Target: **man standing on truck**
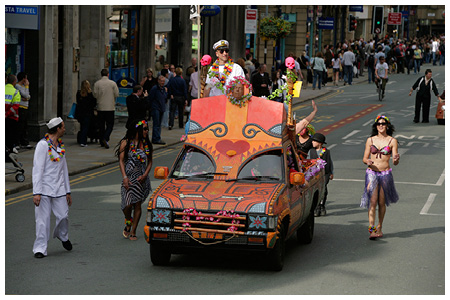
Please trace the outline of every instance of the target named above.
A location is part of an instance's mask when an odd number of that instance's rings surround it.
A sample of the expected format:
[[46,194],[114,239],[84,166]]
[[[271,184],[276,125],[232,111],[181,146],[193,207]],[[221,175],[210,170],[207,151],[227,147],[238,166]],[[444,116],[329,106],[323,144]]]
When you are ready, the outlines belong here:
[[226,85],[237,76],[241,76],[245,78],[244,70],[229,57],[229,42],[225,40],[220,40],[214,44],[213,49],[216,53],[217,59],[209,69],[208,74],[206,81],[206,85],[204,93],[204,97],[217,96],[221,95],[225,95]]

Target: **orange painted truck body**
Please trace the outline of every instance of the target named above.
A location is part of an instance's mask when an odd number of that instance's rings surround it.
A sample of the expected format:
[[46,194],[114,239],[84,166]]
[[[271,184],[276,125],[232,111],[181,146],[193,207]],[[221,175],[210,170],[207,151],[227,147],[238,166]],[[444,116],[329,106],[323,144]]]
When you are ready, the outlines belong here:
[[[168,264],[171,253],[182,253],[190,249],[207,248],[216,248],[261,251],[267,252],[268,262],[272,269],[278,270],[282,268],[284,252],[284,241],[296,233],[299,239],[307,243],[311,242],[314,225],[313,211],[323,197],[324,191],[324,173],[323,169],[305,183],[303,179],[306,165],[300,161],[295,150],[295,125],[286,125],[286,112],[283,104],[254,96],[246,106],[240,107],[231,103],[225,95],[192,100],[189,130],[187,138],[168,176],[153,193],[148,204],[147,221],[145,228],[146,239],[150,244],[151,259],[154,264]],[[307,161],[308,167],[314,165],[314,161]]]

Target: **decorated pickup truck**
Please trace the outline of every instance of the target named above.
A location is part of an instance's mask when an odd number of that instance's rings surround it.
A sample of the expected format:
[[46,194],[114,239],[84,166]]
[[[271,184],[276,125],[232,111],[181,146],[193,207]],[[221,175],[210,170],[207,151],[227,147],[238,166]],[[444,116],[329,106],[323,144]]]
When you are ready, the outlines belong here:
[[323,160],[300,160],[295,150],[295,122],[287,121],[289,116],[283,103],[253,96],[243,105],[224,95],[193,100],[188,134],[181,150],[170,171],[165,167],[155,167],[155,177],[165,179],[154,192],[149,200],[145,231],[146,239],[150,246],[150,255],[153,265],[165,265],[169,263],[172,253],[182,253],[192,250],[204,249],[209,250],[220,249],[258,251],[262,253],[267,267],[273,270],[282,270],[284,262],[285,241],[295,234],[301,243],[312,243],[314,228],[314,209],[324,195],[324,179]]

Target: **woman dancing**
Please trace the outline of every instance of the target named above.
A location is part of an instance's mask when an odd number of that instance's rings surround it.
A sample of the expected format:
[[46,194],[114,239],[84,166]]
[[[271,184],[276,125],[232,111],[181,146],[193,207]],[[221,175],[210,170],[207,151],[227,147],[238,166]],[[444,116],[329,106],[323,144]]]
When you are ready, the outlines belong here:
[[[383,236],[382,230],[382,226],[387,206],[398,201],[399,197],[395,188],[392,172],[389,163],[390,157],[393,156],[393,164],[396,165],[399,163],[398,145],[397,140],[391,136],[395,130],[388,117],[382,115],[378,115],[372,127],[372,134],[367,140],[364,153],[363,162],[368,166],[365,177],[365,188],[361,200],[361,207],[368,208],[369,227],[370,239],[378,238]],[[378,224],[375,228],[376,210],[378,204]]]
[[[152,158],[153,148],[148,136],[148,123],[144,120],[137,120],[132,123],[135,126],[130,126],[126,133],[125,137],[121,140],[117,146],[116,154],[119,158],[119,164],[123,179],[121,190],[121,208],[125,216],[125,227],[123,231],[123,236],[132,240],[137,240],[136,231],[141,215],[141,204],[145,201],[151,190],[150,180],[148,176],[152,166]],[[134,215],[131,214],[134,209]]]

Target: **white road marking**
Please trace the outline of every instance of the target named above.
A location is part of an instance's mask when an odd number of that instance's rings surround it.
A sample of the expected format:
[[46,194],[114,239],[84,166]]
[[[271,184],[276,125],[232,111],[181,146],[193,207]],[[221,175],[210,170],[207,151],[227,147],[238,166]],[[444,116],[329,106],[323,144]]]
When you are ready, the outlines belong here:
[[331,149],[336,146],[338,145],[336,144],[332,144],[326,147],[327,149]]
[[431,215],[438,216],[442,216],[445,214],[434,214],[428,213],[428,212],[436,197],[436,194],[432,193],[430,193],[430,194],[427,201],[422,209],[420,213],[420,215]]
[[362,130],[353,130],[352,132],[342,138],[343,139],[347,139],[351,136],[361,131]]

